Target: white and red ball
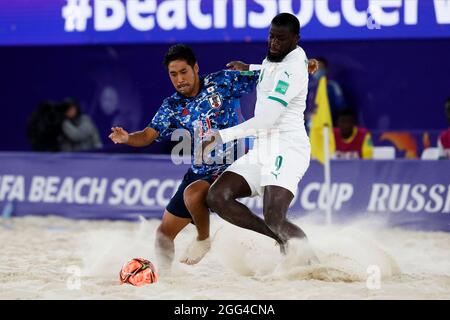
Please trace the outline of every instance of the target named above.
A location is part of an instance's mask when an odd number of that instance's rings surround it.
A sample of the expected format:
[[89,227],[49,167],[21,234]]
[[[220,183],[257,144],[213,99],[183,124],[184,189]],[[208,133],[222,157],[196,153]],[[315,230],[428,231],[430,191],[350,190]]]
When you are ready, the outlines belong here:
[[158,278],[157,272],[155,267],[150,261],[143,258],[134,258],[124,264],[121,270],[119,275],[119,279],[121,284],[127,283],[136,286],[141,286],[152,283],[157,282]]

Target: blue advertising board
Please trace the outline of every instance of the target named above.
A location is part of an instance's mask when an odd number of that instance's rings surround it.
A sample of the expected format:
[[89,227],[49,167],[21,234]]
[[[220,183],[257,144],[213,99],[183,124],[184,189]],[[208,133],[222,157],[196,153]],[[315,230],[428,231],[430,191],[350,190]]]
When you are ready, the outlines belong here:
[[450,38],[450,0],[444,0],[15,0],[0,2],[0,45],[92,44],[121,43],[211,42],[250,42],[265,41],[267,37],[267,30],[273,17],[280,12],[289,12],[295,14],[301,22],[301,36],[303,40],[350,40],[391,39]]
[[[4,153],[0,154],[0,208],[10,204],[14,206],[13,216],[36,215],[55,215],[79,219],[118,219],[135,220],[141,215],[147,218],[161,218],[164,209],[190,165],[186,164],[174,165],[169,156],[84,154]],[[332,161],[331,169],[332,173],[331,200],[334,222],[341,223],[367,218],[378,218],[391,227],[402,227],[423,230],[438,230],[450,232],[450,161],[428,161],[412,160],[378,161],[348,160],[344,161]],[[323,167],[317,162],[313,161],[301,182],[289,212],[291,217],[310,216],[321,222],[325,221],[325,191],[323,183]],[[241,200],[258,214],[262,212],[262,202],[260,198],[247,198]]]

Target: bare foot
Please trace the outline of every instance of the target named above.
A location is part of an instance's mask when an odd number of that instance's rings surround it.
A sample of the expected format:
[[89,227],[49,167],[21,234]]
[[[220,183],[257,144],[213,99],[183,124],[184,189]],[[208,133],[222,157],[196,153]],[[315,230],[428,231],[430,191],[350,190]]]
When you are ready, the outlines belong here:
[[275,241],[275,246],[279,246],[280,252],[281,254],[285,256],[287,253],[287,244],[288,246],[287,242],[282,243]]
[[184,263],[189,265],[193,265],[198,263],[206,254],[210,249],[211,247],[211,243],[210,238],[207,238],[207,239],[199,241],[200,240],[195,239],[187,248],[185,252],[182,256],[180,260],[181,263]]

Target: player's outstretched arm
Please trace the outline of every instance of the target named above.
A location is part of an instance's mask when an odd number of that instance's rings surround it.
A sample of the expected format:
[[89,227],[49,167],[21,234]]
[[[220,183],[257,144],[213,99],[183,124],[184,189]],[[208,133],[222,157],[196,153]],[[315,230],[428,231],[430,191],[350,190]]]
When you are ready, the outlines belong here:
[[229,69],[233,70],[242,71],[248,71],[250,66],[250,65],[245,63],[241,61],[232,61],[226,64],[226,65]]
[[152,143],[159,135],[159,134],[155,129],[148,127],[143,130],[134,132],[129,134],[127,131],[120,127],[111,128],[112,132],[109,137],[115,144],[119,143],[120,144],[125,144],[136,147],[141,147],[146,146]]
[[[226,66],[231,70],[243,71],[247,71],[250,70],[250,64],[247,64],[241,61],[232,61],[226,64]],[[309,59],[308,62],[308,72],[309,74],[313,74],[318,70],[319,66],[319,61],[315,59]],[[258,66],[260,65],[254,65],[254,69],[259,69]]]
[[245,62],[239,61],[232,61],[226,64],[226,65],[230,70],[243,71],[258,71],[261,69],[262,65],[258,64],[246,64]]

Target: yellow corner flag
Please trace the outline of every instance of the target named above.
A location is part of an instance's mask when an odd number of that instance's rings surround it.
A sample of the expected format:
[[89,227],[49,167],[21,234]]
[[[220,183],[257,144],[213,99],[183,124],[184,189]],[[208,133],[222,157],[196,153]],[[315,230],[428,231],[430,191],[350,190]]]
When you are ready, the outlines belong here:
[[327,80],[324,75],[319,81],[315,99],[316,109],[312,117],[310,133],[311,147],[311,151],[312,157],[317,158],[323,165],[325,160],[324,149],[324,141],[323,128],[328,125],[329,139],[329,151],[330,157],[335,151],[335,141],[332,123],[330,108],[327,91]]

